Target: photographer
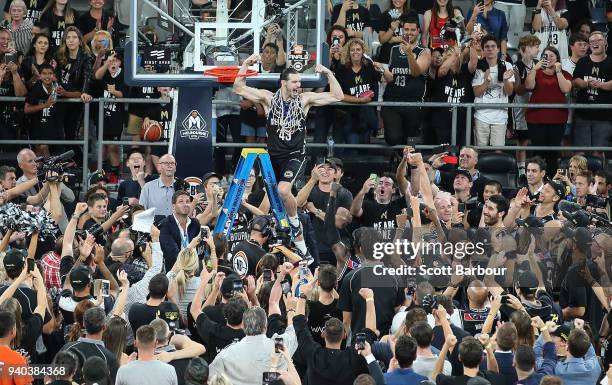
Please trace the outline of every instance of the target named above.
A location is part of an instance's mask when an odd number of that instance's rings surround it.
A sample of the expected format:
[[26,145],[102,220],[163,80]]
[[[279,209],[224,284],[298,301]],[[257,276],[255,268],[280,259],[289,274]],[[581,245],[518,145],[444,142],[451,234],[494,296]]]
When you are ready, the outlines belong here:
[[109,216],[108,217],[107,204],[107,198],[104,194],[96,193],[90,196],[87,201],[90,218],[83,225],[82,230],[88,230],[95,238],[97,243],[104,246],[108,237],[115,223],[121,219],[123,215],[129,212],[129,205],[118,207],[116,211]]
[[[17,158],[18,165],[24,174],[16,181],[18,185],[37,178],[39,175],[39,163],[40,163],[41,171],[42,172],[44,168],[42,163],[37,162],[37,158],[34,152],[28,148],[24,148],[18,153]],[[58,180],[57,186],[60,201],[59,208],[61,212],[58,224],[62,232],[65,231],[68,221],[64,205],[72,203],[75,199],[75,193],[60,180]],[[25,192],[24,195],[27,197],[36,195],[45,188],[41,184],[39,178],[39,183]],[[52,202],[49,195],[45,201],[45,205]]]
[[264,248],[272,234],[272,222],[268,216],[255,216],[249,224],[249,239],[238,243],[234,248],[230,260],[234,270],[239,275],[244,278],[248,275],[255,275],[257,265],[259,261],[268,251]]

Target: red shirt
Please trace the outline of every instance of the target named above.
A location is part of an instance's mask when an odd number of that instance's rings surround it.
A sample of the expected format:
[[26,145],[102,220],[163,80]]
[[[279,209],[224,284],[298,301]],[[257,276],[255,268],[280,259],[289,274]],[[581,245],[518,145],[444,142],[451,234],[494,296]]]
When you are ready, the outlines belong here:
[[[540,104],[562,104],[566,103],[566,99],[565,94],[561,92],[556,73],[549,75],[545,74],[543,70],[536,71],[536,84],[530,98],[529,103]],[[568,109],[527,109],[526,114],[526,119],[527,123],[540,124],[566,124],[568,116]],[[562,71],[564,78],[571,81],[572,77],[568,72]]]
[[[18,374],[14,374],[14,369],[18,367],[22,368],[27,367],[26,359],[18,353],[14,351],[7,346],[0,346],[0,363],[2,363],[2,372],[0,372],[0,385],[25,385],[33,382],[33,378],[27,374],[23,375]],[[11,367],[13,374],[9,375],[9,366]]]
[[43,270],[44,274],[44,279],[45,285],[47,289],[56,288],[61,288],[60,265],[61,257],[56,254],[55,252],[51,251],[43,256],[42,261]]
[[447,48],[449,45],[448,41],[442,37],[440,35],[442,29],[449,18],[442,18],[438,16],[434,9],[431,9],[432,16],[430,22],[429,28],[430,40],[430,44],[431,48],[436,48],[440,47]]

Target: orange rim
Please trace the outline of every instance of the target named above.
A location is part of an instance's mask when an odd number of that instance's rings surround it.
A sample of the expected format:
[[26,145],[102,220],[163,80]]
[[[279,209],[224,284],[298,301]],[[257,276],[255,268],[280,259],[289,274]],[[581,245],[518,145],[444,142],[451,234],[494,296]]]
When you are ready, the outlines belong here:
[[246,73],[238,75],[239,70],[240,72],[240,67],[232,66],[219,66],[213,68],[204,70],[204,74],[216,77],[219,83],[233,83],[238,76],[243,77],[248,77],[257,75],[258,73],[256,70],[248,69]]

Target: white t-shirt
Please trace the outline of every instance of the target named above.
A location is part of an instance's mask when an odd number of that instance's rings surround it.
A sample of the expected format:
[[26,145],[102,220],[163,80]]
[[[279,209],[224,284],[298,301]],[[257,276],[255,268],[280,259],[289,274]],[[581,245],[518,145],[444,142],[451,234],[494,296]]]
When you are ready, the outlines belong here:
[[573,62],[570,57],[569,57],[562,59],[561,65],[562,63],[562,70],[563,70],[567,72],[571,75],[573,75],[574,70],[576,66],[576,63]]
[[[567,29],[559,30],[554,22],[553,18],[549,16],[545,9],[540,12],[541,18],[541,32],[536,30],[535,34],[540,40],[540,44],[538,53],[538,57],[540,57],[547,46],[554,46],[559,52],[559,54],[563,60],[569,56],[568,39]],[[556,16],[561,16],[566,10],[561,11],[556,11]]]
[[[489,68],[491,80],[489,87],[482,96],[476,97],[474,102],[478,104],[497,103],[508,103],[508,95],[504,92],[503,82],[498,82],[498,66],[495,65]],[[506,108],[497,108],[493,109],[476,109],[475,116],[478,120],[487,124],[507,124],[508,113]],[[477,68],[474,78],[472,82],[472,86],[481,86],[485,81],[484,77],[485,72]],[[506,70],[512,70],[512,65],[508,62],[504,62]],[[514,84],[515,80],[514,75],[508,80]]]

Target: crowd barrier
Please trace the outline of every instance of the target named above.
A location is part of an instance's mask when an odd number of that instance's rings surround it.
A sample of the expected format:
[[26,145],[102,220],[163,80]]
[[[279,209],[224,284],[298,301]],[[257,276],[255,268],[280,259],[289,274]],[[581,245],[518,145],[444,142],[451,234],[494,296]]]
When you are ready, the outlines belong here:
[[[28,140],[0,140],[0,145],[12,144],[25,145],[32,145],[41,144],[78,146],[82,148],[82,158],[83,164],[88,164],[90,135],[91,105],[97,103],[98,112],[96,150],[97,168],[102,170],[103,156],[103,146],[110,144],[125,146],[141,145],[152,146],[168,146],[168,142],[147,142],[126,140],[114,141],[104,141],[104,102],[121,103],[126,105],[130,103],[147,104],[164,104],[169,102],[157,99],[117,98],[97,98],[86,104],[79,99],[58,99],[58,103],[84,103],[83,125],[83,132],[82,139],[70,141]],[[434,108],[439,107],[450,108],[452,112],[451,127],[451,144],[457,144],[458,108],[466,108],[466,137],[465,143],[471,144],[472,112],[474,108],[482,107],[482,104],[470,103],[408,102],[370,102],[367,106],[408,107]],[[495,104],[486,104],[486,108],[532,108],[555,109],[563,108],[574,109],[612,109],[612,104],[536,104],[499,103]],[[548,150],[579,151],[595,151],[608,152],[612,151],[612,147],[584,147],[562,146],[475,146],[480,150],[504,150],[508,151],[521,150],[544,151]],[[383,144],[351,144],[333,143],[334,148],[377,150],[402,149],[403,145],[393,146],[387,146]],[[265,144],[216,142],[215,136],[213,136],[213,146],[230,148],[251,147],[265,147]],[[25,97],[0,97],[0,102],[23,102]],[[312,143],[308,142],[306,147],[313,148],[329,148],[330,144],[326,143]],[[221,100],[213,100],[213,105],[238,104],[234,101]],[[88,177],[87,173],[82,174],[82,188],[85,192]],[[434,148],[438,145],[419,145],[415,148],[424,150]],[[364,106],[347,103],[338,103],[334,105],[355,107]]]

